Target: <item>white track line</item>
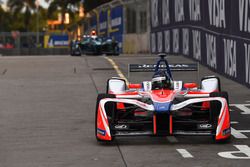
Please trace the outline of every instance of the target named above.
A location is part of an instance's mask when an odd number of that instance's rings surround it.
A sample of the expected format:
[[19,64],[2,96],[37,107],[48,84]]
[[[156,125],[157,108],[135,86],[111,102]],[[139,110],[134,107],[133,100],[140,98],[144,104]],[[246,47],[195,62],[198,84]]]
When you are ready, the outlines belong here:
[[242,133],[250,133],[250,130],[238,130]]
[[110,63],[116,71],[119,77],[125,80],[127,84],[129,83],[127,79],[116,64],[112,59],[105,56],[104,58],[110,62]]
[[247,139],[248,137],[242,133],[240,133],[244,131],[240,131],[235,129],[231,127],[231,133],[235,138],[240,139]]
[[230,106],[233,106],[237,108],[242,111],[241,114],[246,115],[244,114],[250,115],[250,108],[247,107],[250,107],[250,104],[230,104]]
[[193,156],[185,149],[176,149],[181,155],[183,158],[193,158]]

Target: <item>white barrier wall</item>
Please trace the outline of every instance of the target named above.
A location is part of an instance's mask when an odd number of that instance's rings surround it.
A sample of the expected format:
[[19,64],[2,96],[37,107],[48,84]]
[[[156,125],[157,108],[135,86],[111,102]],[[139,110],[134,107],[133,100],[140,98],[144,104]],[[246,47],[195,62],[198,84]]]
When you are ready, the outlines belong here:
[[125,34],[123,40],[123,53],[128,54],[148,53],[150,52],[150,41],[148,32],[143,34]]

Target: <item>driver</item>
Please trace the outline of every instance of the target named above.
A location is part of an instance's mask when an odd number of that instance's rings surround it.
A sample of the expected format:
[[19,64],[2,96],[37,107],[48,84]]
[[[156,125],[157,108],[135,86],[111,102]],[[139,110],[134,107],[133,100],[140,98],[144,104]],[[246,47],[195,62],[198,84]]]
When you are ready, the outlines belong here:
[[162,71],[158,74],[155,74],[152,79],[152,90],[156,90],[165,89],[171,90],[172,88],[172,80],[166,75],[164,71]]

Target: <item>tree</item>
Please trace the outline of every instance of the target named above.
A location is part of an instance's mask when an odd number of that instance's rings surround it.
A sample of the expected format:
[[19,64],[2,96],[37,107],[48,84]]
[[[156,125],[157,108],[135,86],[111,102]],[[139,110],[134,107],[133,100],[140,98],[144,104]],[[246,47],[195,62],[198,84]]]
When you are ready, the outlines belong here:
[[[38,12],[38,14],[37,12],[32,14],[31,19],[29,26],[29,28],[28,29],[33,32],[36,32],[37,30],[37,26],[39,26],[38,29],[40,32],[45,30],[47,26],[47,9],[44,8],[40,6]],[[39,15],[39,25],[37,25],[37,14]]]
[[4,31],[4,23],[3,25],[4,21],[4,17],[3,16],[5,15],[5,11],[2,9],[1,2],[2,4],[1,0],[0,1],[0,32],[3,31]]
[[24,17],[23,22],[24,20],[25,30],[28,31],[30,30],[28,28],[31,20],[32,12],[33,14],[36,7],[35,4],[35,0],[8,0],[7,5],[14,16],[14,17],[18,17],[18,15],[24,12]]
[[4,10],[1,6],[0,4],[0,32],[5,32],[10,31],[11,27],[11,25],[12,15],[8,12]]
[[48,10],[48,16],[49,18],[53,18],[53,15],[56,13],[60,12],[62,17],[62,29],[64,29],[65,14],[68,13],[69,13],[71,19],[74,19],[75,15],[75,12],[78,11],[78,7],[79,3],[81,0],[46,0],[47,2],[51,2],[49,7]]

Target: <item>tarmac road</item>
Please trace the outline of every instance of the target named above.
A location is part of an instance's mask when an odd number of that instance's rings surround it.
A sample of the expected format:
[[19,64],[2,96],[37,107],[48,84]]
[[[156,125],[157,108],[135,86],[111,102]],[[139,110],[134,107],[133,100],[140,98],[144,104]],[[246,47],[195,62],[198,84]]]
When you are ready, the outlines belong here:
[[[109,61],[103,56],[84,56],[80,57],[60,56],[29,57],[0,57],[0,167],[71,167],[94,166],[112,167],[122,166],[137,167],[144,166],[194,166],[198,167],[215,166],[248,166],[250,158],[250,89],[230,80],[221,77],[222,89],[229,92],[230,98],[233,133],[232,142],[228,144],[219,144],[213,143],[210,137],[167,137],[162,138],[154,137],[142,137],[118,138],[111,144],[105,145],[96,143],[94,132],[94,114],[97,93],[105,92],[106,81],[108,77],[117,76],[117,72],[112,67]],[[118,57],[110,57],[116,64],[122,73],[127,77],[127,64],[132,63],[154,63],[158,58],[149,55],[143,56],[122,55]],[[175,80],[197,81],[197,75],[192,72],[182,73],[174,73]],[[130,74],[130,80],[137,82],[151,79],[151,74],[147,73]],[[170,56],[169,62],[193,62],[190,60],[182,57]],[[206,68],[201,66],[199,77],[215,74]]]

